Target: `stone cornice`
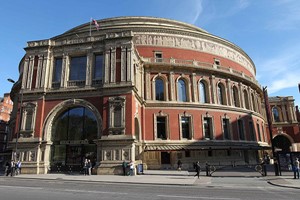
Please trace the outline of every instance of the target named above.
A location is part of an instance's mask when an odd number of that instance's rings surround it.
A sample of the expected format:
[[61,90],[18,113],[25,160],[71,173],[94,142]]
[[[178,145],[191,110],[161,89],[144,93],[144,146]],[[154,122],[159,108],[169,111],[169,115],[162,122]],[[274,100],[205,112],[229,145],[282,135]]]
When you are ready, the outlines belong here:
[[188,102],[188,103],[165,101],[156,101],[148,100],[146,101],[145,102],[145,109],[149,108],[152,109],[161,109],[165,108],[168,109],[175,109],[177,110],[181,108],[187,111],[191,109],[194,110],[202,110],[210,112],[220,111],[225,112],[231,112],[241,114],[249,115],[264,119],[262,115],[256,112],[251,110],[247,110],[243,108],[213,104],[201,104],[197,102]]

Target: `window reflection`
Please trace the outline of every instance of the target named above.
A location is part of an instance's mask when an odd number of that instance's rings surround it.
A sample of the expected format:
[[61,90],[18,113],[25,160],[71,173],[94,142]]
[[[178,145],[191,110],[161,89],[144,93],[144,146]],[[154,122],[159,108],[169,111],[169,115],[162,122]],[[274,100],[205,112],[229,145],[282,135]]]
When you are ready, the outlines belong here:
[[186,87],[185,81],[181,79],[178,81],[178,100],[182,102],[187,102]]
[[203,81],[200,81],[199,86],[199,97],[200,103],[207,103],[206,89],[205,84]]
[[92,140],[97,138],[97,122],[94,114],[89,110],[83,107],[74,107],[76,108],[71,108],[66,111],[59,116],[54,123],[55,131],[53,140],[55,141],[68,140]]
[[164,83],[162,79],[158,78],[155,80],[155,88],[156,96],[156,100],[163,101],[164,99]]
[[86,56],[81,56],[83,57],[73,57],[71,58],[70,67],[70,71],[69,80],[85,80],[86,78],[86,68],[87,60]]

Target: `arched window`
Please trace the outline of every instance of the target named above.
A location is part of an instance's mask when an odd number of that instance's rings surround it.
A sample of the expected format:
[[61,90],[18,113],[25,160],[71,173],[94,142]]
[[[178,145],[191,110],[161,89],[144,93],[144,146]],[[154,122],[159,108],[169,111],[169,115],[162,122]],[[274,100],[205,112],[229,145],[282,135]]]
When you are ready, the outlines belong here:
[[76,171],[80,171],[82,167],[78,168],[82,163],[85,158],[90,159],[92,163],[96,163],[97,153],[97,147],[94,141],[97,137],[98,127],[96,118],[93,112],[87,108],[80,106],[69,108],[58,116],[54,121],[52,131],[52,141],[53,143],[51,147],[51,167],[55,168],[58,164],[65,163],[65,165],[72,166],[72,170]]
[[53,140],[55,141],[68,140],[92,140],[97,139],[97,123],[95,115],[88,109],[84,107],[72,107],[74,108],[70,108],[59,116],[55,121],[54,125],[55,129],[55,133],[53,135]]
[[280,120],[279,111],[277,107],[274,107],[272,108],[273,118],[275,122],[280,122]]
[[244,97],[245,107],[246,109],[250,109],[249,102],[248,94],[246,90],[244,90],[243,94],[244,92]]
[[234,86],[232,90],[233,94],[233,103],[235,107],[240,107],[239,95],[237,87]]
[[200,103],[208,103],[208,99],[206,93],[207,95],[206,91],[207,92],[205,83],[203,82],[205,81],[200,81],[199,84],[199,99]]
[[164,101],[165,99],[164,90],[165,92],[164,87],[164,81],[160,78],[156,78],[155,83],[155,90],[156,100],[160,101]]
[[217,87],[218,104],[225,105],[226,100],[225,97],[225,90],[222,84],[220,82]]
[[178,101],[185,102],[187,102],[187,98],[186,85],[185,81],[183,79],[179,79],[178,84]]

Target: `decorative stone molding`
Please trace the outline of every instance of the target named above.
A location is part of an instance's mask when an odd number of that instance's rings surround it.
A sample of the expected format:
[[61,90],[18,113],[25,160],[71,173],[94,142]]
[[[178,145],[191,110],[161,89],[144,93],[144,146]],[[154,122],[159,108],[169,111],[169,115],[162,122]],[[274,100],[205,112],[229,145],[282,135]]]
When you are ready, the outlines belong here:
[[243,55],[230,47],[224,45],[219,43],[201,38],[189,37],[177,37],[172,35],[162,34],[139,33],[134,36],[133,40],[135,45],[146,46],[161,46],[188,49],[199,51],[220,56],[238,63],[245,67],[254,77],[255,75],[255,71],[254,67],[248,59]]

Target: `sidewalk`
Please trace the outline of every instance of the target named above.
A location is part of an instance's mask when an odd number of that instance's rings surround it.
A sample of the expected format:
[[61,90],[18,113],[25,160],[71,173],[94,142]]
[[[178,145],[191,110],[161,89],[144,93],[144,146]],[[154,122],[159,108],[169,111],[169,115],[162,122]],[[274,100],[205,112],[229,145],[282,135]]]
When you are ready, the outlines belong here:
[[200,179],[194,177],[194,172],[183,171],[169,170],[145,170],[144,173],[145,174],[132,176],[110,175],[97,175],[85,176],[80,174],[76,175],[62,174],[22,174],[12,178],[33,179],[56,180],[73,181],[96,182],[114,183],[141,184],[169,185],[195,186],[196,185],[208,186],[213,184],[213,178],[224,177],[253,177],[257,178],[258,177],[263,179],[270,184],[275,186],[293,188],[300,189],[300,179],[293,179],[293,174],[288,172],[280,176],[275,176],[274,173],[269,172],[268,176],[264,177],[259,176],[257,172],[233,171],[221,171],[217,173],[213,174],[213,176],[208,177],[204,175],[204,172],[201,173]]

